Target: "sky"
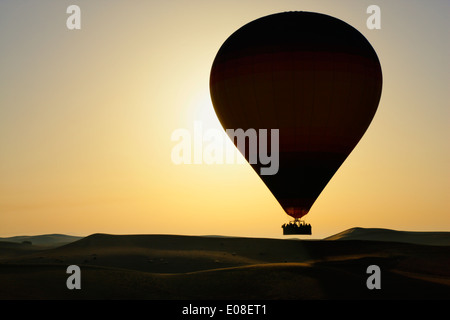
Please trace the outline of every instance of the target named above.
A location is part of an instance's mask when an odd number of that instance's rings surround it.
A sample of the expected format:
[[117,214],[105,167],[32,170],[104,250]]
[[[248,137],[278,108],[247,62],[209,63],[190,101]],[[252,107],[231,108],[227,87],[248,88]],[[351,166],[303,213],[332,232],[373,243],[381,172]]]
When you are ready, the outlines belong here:
[[[37,1],[5,0],[0,2],[0,236],[29,235],[57,233],[85,236],[93,233],[215,235],[282,238],[281,225],[291,220],[248,163],[218,164],[175,164],[170,154],[177,143],[170,138],[175,130],[184,129],[193,133],[195,123],[202,123],[203,128],[222,130],[211,103],[209,92],[209,75],[212,63],[220,46],[238,28],[259,17],[283,11],[312,11],[334,16],[352,25],[366,37],[377,52],[383,71],[383,90],[377,113],[363,138],[325,188],[305,218],[313,227],[313,235],[300,238],[323,238],[353,227],[380,228],[413,231],[450,231],[450,173],[449,120],[450,82],[449,1],[432,0],[365,1],[357,0],[331,1],[204,0],[144,1],[88,0],[43,0]],[[374,3],[381,9],[381,29],[368,30],[366,22],[369,16],[365,9]],[[65,11],[72,3],[80,7],[81,29],[69,30],[66,23],[71,14]]]

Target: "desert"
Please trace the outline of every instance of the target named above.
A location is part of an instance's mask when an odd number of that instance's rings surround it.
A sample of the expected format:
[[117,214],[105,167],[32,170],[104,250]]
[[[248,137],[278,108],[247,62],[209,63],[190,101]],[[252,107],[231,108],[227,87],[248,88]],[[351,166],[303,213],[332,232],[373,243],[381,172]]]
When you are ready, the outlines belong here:
[[[0,298],[10,300],[75,299],[202,300],[268,300],[381,299],[450,299],[450,257],[450,232],[407,232],[383,229],[354,228],[320,240],[251,238],[239,237],[165,235],[125,235],[95,234],[85,237],[52,236],[57,240],[41,243],[49,235],[30,238],[0,239]],[[81,271],[81,290],[70,290],[66,287],[67,269],[71,265],[78,265]],[[380,268],[381,287],[378,291],[369,289],[366,283],[369,275],[366,268],[374,264]]]

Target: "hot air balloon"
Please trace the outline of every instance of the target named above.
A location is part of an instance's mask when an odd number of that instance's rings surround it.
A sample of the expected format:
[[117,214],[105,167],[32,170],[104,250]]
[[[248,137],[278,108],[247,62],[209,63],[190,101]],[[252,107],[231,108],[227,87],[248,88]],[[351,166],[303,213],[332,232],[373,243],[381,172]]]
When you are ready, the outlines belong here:
[[[210,75],[210,94],[215,111],[224,129],[279,129],[279,171],[273,175],[259,175],[287,214],[295,219],[293,224],[285,225],[284,233],[302,233],[311,234],[311,228],[300,228],[306,225],[299,219],[307,214],[324,188],[363,136],[376,113],[382,90],[382,72],[377,54],[364,36],[350,25],[336,18],[323,14],[308,12],[284,12],[263,17],[246,24],[235,32],[223,43],[214,60]],[[259,174],[261,163],[255,163],[251,166]]]

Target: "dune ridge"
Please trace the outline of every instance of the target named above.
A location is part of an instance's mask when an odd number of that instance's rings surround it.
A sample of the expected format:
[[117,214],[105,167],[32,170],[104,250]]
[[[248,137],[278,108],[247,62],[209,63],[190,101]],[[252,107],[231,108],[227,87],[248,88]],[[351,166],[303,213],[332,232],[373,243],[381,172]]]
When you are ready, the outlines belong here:
[[418,244],[444,246],[450,246],[450,232],[430,232],[408,231],[402,231],[380,228],[365,228],[355,227],[325,238],[323,240],[359,240],[382,241],[398,242]]

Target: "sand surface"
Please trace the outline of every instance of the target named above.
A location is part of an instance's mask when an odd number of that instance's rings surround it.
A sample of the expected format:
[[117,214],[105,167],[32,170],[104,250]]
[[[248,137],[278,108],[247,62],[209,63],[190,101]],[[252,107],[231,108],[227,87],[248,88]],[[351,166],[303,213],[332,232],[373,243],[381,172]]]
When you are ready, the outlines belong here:
[[[450,299],[450,248],[448,244],[450,233],[415,233],[381,229],[368,229],[354,228],[322,240],[307,240],[161,235],[119,235],[95,234],[64,245],[42,246],[31,244],[0,241],[0,299],[201,299],[205,300],[226,299]],[[82,290],[68,290],[66,286],[66,268],[73,263],[81,268]],[[370,275],[366,272],[369,265],[379,265],[381,272],[381,290],[369,290],[365,284]]]

